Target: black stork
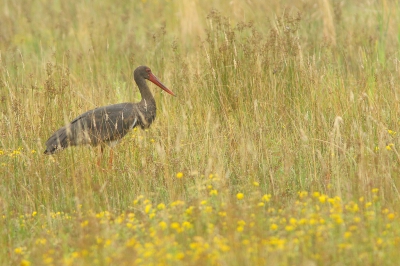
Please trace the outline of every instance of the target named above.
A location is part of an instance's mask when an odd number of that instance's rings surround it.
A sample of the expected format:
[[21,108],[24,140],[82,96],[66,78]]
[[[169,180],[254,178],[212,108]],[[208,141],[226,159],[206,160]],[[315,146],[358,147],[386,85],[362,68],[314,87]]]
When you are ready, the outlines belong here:
[[[150,81],[171,95],[175,96],[173,92],[160,82],[156,76],[152,73],[150,68],[146,66],[139,66],[134,71],[134,79],[138,86],[142,97],[141,101],[137,103],[120,103],[97,108],[86,112],[82,114],[65,126],[59,129],[47,140],[45,154],[51,155],[69,146],[73,146],[89,144],[93,146],[101,145],[101,150],[103,150],[103,144],[107,144],[113,146],[132,129],[139,126],[143,129],[148,128],[154,120],[156,115],[156,105],[155,100],[146,83],[146,79]],[[111,156],[110,162],[113,160]]]

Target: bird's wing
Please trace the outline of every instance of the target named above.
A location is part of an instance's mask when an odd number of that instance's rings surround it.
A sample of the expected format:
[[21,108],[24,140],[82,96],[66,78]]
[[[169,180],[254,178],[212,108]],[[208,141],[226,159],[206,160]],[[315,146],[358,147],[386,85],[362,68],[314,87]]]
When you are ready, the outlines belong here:
[[74,145],[88,143],[95,145],[101,142],[105,142],[119,139],[126,135],[128,131],[135,127],[137,124],[138,119],[134,110],[134,104],[130,103],[121,103],[98,108],[88,111],[74,119],[70,124],[71,132],[71,137],[76,139],[79,141]]
[[138,118],[135,104],[131,103],[123,103],[97,108],[86,112],[77,117],[67,125],[57,130],[47,141],[45,154],[52,154],[69,146],[73,146],[81,144],[89,144],[96,145],[100,143],[107,142],[120,139],[127,134],[127,132],[138,125]]

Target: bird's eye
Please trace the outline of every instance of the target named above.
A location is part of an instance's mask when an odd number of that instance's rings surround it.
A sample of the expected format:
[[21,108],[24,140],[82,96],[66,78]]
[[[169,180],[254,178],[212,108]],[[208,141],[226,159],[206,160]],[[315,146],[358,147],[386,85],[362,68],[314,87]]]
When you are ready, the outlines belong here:
[[150,69],[146,69],[147,74],[148,73],[151,73],[151,70]]

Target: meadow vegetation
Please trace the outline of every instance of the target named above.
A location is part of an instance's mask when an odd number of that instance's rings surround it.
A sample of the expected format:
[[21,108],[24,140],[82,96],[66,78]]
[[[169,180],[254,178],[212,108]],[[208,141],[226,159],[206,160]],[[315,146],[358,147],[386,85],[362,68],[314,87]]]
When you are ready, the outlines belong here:
[[[0,265],[393,265],[397,265],[400,247],[400,156],[399,152],[400,108],[399,67],[400,7],[397,1],[291,1],[210,1],[142,0],[117,3],[113,1],[3,1],[0,19],[0,246]],[[158,107],[157,119],[149,130],[133,130],[115,148],[114,164],[111,169],[107,164],[109,155],[91,147],[73,147],[53,156],[43,155],[45,141],[55,130],[85,111],[108,104],[140,100],[140,94],[132,78],[132,72],[138,65],[146,65],[179,97],[172,97],[151,85]],[[103,163],[100,167],[95,164],[100,155]]]

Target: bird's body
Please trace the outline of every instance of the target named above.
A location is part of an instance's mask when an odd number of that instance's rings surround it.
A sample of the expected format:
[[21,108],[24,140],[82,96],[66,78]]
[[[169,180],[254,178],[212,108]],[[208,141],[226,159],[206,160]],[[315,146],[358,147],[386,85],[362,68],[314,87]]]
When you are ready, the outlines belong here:
[[144,66],[140,66],[134,72],[134,78],[139,88],[142,98],[141,102],[135,103],[121,103],[97,108],[86,112],[82,114],[65,126],[59,129],[47,140],[45,154],[52,154],[69,146],[74,146],[88,144],[95,146],[106,143],[114,143],[126,135],[134,127],[139,126],[143,129],[148,128],[154,120],[156,116],[156,104],[154,98],[147,85],[145,79],[149,80],[172,95],[175,95],[169,90],[153,75],[148,67]]

